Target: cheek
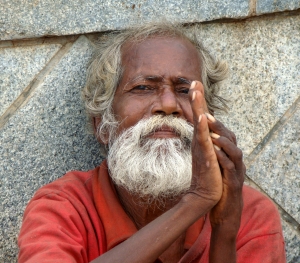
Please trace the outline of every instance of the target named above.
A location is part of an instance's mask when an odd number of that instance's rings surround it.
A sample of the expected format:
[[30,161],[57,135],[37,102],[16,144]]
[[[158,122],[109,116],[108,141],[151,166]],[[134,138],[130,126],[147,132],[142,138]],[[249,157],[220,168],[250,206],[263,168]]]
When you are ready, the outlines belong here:
[[[180,101],[180,105],[181,107],[183,112],[183,116],[188,122],[192,123],[194,122],[193,118],[193,114],[191,105],[189,101],[190,100],[182,100]],[[204,112],[207,113],[209,112],[208,109],[206,101],[204,99],[203,104]]]
[[126,129],[134,125],[143,118],[147,117],[149,112],[150,105],[147,105],[149,104],[149,100],[148,99],[148,103],[146,101],[142,100],[134,100],[134,101],[125,99],[121,102],[123,103],[118,103],[118,105],[114,105],[113,109],[115,114],[118,121],[121,122],[120,126],[120,130]]
[[188,121],[188,122],[193,123],[193,114],[191,105],[189,101],[185,99],[180,101],[180,106],[182,110],[183,114],[183,116],[182,117]]

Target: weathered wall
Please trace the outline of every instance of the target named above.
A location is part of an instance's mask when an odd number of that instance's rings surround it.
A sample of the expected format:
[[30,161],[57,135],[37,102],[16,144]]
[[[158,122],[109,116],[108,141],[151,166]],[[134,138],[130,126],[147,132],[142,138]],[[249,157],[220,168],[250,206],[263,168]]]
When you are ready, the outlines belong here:
[[172,21],[193,23],[200,37],[208,47],[228,62],[231,69],[231,77],[224,83],[222,94],[231,100],[231,110],[229,114],[218,116],[237,134],[239,145],[244,151],[249,183],[272,198],[277,205],[282,216],[288,262],[300,262],[300,91],[300,0],[246,0],[222,1],[218,0],[160,1],[156,0],[130,1],[51,1],[47,0],[31,1],[1,0],[0,5],[0,186],[0,224],[1,228],[0,243],[0,262],[16,262],[17,247],[16,242],[24,208],[37,188],[59,177],[69,170],[79,169],[84,170],[91,169],[99,163],[103,155],[93,136],[88,134],[85,116],[79,93],[85,82],[86,67],[92,51],[92,42],[102,31],[120,29],[130,25],[160,18],[166,18]]

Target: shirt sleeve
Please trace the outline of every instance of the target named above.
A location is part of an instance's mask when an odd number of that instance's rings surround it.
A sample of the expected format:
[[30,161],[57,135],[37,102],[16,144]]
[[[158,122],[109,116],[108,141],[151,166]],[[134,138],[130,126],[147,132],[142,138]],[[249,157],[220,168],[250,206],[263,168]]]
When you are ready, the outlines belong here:
[[33,199],[28,205],[25,211],[22,226],[19,237],[18,244],[20,249],[18,263],[45,263],[49,262],[80,263],[88,263],[87,246],[87,231],[82,213],[80,213],[80,207],[75,206],[61,194],[55,193],[50,193],[38,199]]

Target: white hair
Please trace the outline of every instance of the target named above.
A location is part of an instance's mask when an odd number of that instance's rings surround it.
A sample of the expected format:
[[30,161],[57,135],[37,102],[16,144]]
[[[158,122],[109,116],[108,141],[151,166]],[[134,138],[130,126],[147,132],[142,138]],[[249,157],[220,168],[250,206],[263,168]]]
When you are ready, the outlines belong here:
[[[123,187],[132,193],[137,194],[143,198],[149,200],[155,200],[176,197],[183,193],[190,187],[192,170],[191,161],[191,144],[193,133],[193,126],[183,119],[171,116],[165,116],[157,115],[140,121],[135,125],[126,130],[116,138],[110,140],[109,150],[107,159],[110,175],[116,185]],[[163,126],[167,126],[171,128],[178,137],[172,138],[149,138],[150,135]]]

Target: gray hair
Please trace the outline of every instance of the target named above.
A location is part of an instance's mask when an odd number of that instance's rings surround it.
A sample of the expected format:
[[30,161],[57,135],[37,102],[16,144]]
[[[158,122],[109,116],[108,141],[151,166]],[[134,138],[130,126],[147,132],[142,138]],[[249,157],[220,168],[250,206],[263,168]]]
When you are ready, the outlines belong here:
[[95,50],[88,71],[86,85],[83,90],[83,98],[87,112],[92,117],[101,117],[102,121],[105,125],[98,126],[98,133],[100,136],[106,133],[111,129],[116,127],[117,123],[112,112],[112,104],[115,92],[122,76],[121,53],[121,49],[124,44],[128,42],[138,43],[148,38],[160,36],[164,36],[185,39],[189,41],[194,45],[198,52],[201,63],[201,78],[205,91],[205,97],[210,114],[217,110],[227,110],[226,100],[216,94],[220,87],[219,83],[227,77],[228,69],[227,64],[215,57],[202,45],[201,41],[197,38],[195,33],[191,33],[187,28],[182,25],[176,25],[166,22],[160,22],[158,23],[150,23],[140,26],[131,28],[121,31],[105,34],[95,46]]

